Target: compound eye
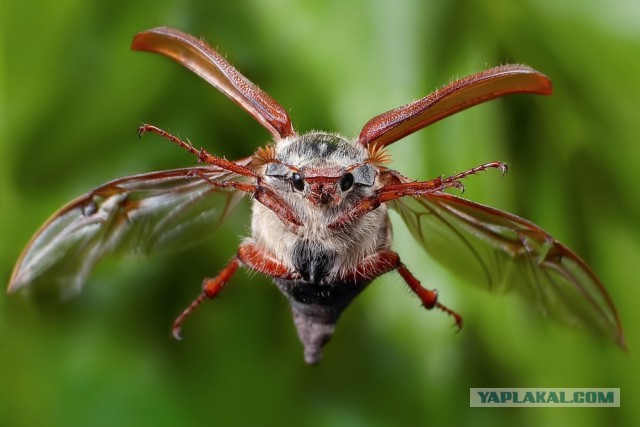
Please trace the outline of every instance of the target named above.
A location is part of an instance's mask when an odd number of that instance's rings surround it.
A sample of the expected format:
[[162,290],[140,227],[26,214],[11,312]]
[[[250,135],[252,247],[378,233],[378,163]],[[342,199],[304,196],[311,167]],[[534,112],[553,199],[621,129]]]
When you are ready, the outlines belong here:
[[343,175],[340,182],[340,188],[343,192],[348,190],[351,189],[354,183],[354,175],[348,172]]
[[291,183],[294,189],[298,191],[303,191],[304,189],[304,179],[299,173],[295,172],[291,175]]

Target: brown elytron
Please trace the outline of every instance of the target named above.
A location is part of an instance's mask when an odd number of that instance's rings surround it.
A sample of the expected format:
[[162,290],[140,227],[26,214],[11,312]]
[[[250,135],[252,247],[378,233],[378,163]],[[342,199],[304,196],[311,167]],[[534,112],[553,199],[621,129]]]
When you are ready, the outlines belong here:
[[517,93],[552,94],[549,78],[524,65],[503,65],[458,80],[421,99],[375,117],[366,124],[355,142],[332,133],[316,132],[297,135],[285,109],[236,70],[224,58],[199,39],[165,26],[143,32],[134,37],[132,49],[160,53],[187,67],[232,99],[273,135],[273,142],[249,157],[235,162],[217,157],[151,125],[141,125],[139,136],[152,131],[195,155],[202,166],[132,176],[112,181],[69,203],[50,218],[32,238],[17,263],[10,280],[9,292],[41,283],[49,287],[56,285],[64,292],[78,292],[96,261],[114,250],[146,253],[175,247],[220,226],[245,193],[252,199],[252,230],[228,265],[216,277],[204,280],[202,292],[174,322],[173,333],[179,338],[183,321],[202,301],[216,297],[241,266],[271,277],[282,292],[288,297],[307,363],[317,364],[342,312],[359,293],[378,276],[396,270],[427,309],[436,308],[452,316],[457,326],[462,327],[462,317],[439,301],[436,291],[425,289],[391,248],[392,238],[387,209],[396,209],[420,244],[436,258],[474,282],[495,292],[516,291],[545,313],[609,337],[624,346],[623,333],[615,307],[599,279],[577,255],[534,224],[516,216],[448,194],[446,188],[463,189],[462,179],[493,168],[506,173],[506,164],[493,161],[455,175],[416,182],[385,166],[390,160],[386,146],[442,118],[491,99]]

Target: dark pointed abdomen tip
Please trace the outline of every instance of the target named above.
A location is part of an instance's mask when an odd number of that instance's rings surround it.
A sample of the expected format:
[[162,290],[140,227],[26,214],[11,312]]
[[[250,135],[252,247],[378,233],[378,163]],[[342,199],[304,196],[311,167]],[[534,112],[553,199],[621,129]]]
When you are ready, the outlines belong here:
[[304,349],[304,359],[307,364],[312,365],[318,364],[322,358],[323,352],[323,348],[333,335],[336,319],[332,316],[321,316],[311,315],[298,310],[292,306],[293,318],[298,334],[299,338],[303,345]]
[[321,361],[323,353],[322,348],[317,348],[311,349],[305,348],[304,355],[304,359],[306,364],[311,365],[317,365]]

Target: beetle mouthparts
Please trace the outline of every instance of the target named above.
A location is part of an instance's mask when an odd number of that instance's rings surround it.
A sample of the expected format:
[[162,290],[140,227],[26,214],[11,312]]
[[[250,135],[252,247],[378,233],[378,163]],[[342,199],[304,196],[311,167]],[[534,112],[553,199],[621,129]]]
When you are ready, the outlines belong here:
[[324,205],[334,200],[336,193],[335,184],[331,182],[310,182],[310,191],[308,197],[311,202],[315,205]]

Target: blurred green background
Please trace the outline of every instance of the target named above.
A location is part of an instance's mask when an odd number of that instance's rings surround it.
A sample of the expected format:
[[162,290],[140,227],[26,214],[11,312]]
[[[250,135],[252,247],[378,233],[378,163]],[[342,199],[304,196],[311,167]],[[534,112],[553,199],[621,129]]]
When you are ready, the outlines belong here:
[[[396,249],[425,286],[439,288],[441,301],[464,315],[466,327],[457,335],[444,314],[424,311],[395,274],[377,281],[346,311],[319,367],[305,367],[286,301],[266,279],[239,273],[219,300],[204,305],[185,325],[183,343],[170,339],[170,323],[198,292],[202,278],[213,276],[224,266],[249,228],[246,205],[214,238],[173,255],[131,260],[109,259],[99,265],[81,296],[66,302],[35,303],[21,295],[0,297],[0,426],[225,425],[395,426],[400,425],[638,425],[640,408],[639,352],[640,204],[638,181],[640,118],[640,5],[631,1],[355,1],[93,1],[63,0],[55,2],[0,1],[0,272],[5,283],[21,250],[40,224],[64,202],[110,179],[137,173],[192,165],[193,158],[151,134],[139,142],[134,132],[140,122],[153,123],[219,155],[238,159],[268,141],[268,134],[240,109],[190,72],[163,58],[128,50],[134,33],[159,25],[171,25],[205,39],[289,110],[297,130],[325,129],[355,136],[370,117],[422,96],[448,81],[504,62],[524,62],[549,75],[556,91],[552,97],[516,96],[472,108],[393,145],[394,167],[417,180],[450,174],[492,160],[506,160],[512,168],[504,178],[493,172],[468,179],[466,197],[519,214],[537,223],[582,255],[605,282],[620,312],[629,344],[627,354],[605,341],[529,316],[518,299],[493,297],[455,279],[427,258],[396,220]],[[621,408],[469,408],[469,387],[620,387]]]

